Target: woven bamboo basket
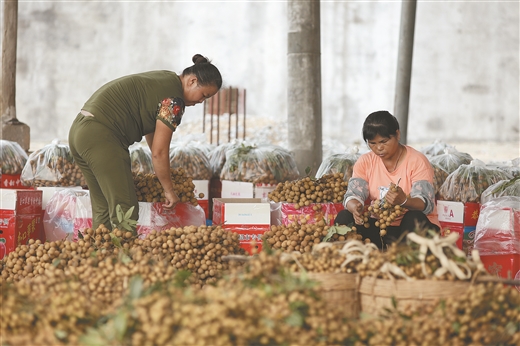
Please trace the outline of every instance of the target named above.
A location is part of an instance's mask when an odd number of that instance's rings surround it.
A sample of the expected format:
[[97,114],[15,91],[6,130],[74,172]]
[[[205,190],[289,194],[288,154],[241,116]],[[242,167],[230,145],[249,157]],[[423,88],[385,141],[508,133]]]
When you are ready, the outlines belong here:
[[359,300],[358,296],[359,276],[358,274],[339,273],[307,273],[308,278],[320,283],[318,290],[327,303],[327,305],[336,309],[342,306],[345,310],[347,318],[357,318],[359,315]]
[[394,306],[392,300],[395,299],[397,311],[403,311],[409,308],[419,308],[440,299],[451,297],[459,296],[466,293],[471,284],[469,281],[422,280],[409,281],[403,280],[378,279],[370,277],[365,277],[361,279],[359,288],[360,306],[361,313],[367,314],[375,317],[380,316],[388,309],[394,310]]

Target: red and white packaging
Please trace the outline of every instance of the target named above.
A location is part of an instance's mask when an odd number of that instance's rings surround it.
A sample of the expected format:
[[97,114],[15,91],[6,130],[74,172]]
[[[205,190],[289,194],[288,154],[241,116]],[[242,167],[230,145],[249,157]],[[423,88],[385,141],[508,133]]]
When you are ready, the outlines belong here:
[[15,249],[18,245],[27,244],[28,239],[40,239],[42,223],[41,215],[42,197],[42,192],[34,190],[0,189],[1,198],[0,211],[0,259]]
[[270,230],[271,215],[269,202],[263,202],[258,198],[215,198],[213,201],[213,225],[219,225],[225,229],[239,234],[240,246],[251,254],[253,253],[253,246],[255,246],[257,252],[262,250],[262,237],[264,233]]
[[45,234],[46,241],[68,240],[75,241],[78,237],[78,230],[83,230],[92,227],[92,209],[90,199],[89,191],[80,189],[56,189],[46,203],[46,207],[43,215],[43,227]]
[[7,189],[34,189],[30,186],[26,186],[22,184],[21,178],[21,174],[0,174],[0,188]]
[[337,215],[345,207],[340,203],[327,203],[311,204],[308,206],[301,207],[297,209],[292,203],[280,202],[270,202],[271,208],[272,225],[282,225],[286,226],[295,222],[299,224],[305,223],[308,224],[315,224],[321,221],[324,221],[326,225],[333,225],[335,219]]
[[520,197],[514,196],[505,196],[492,199],[485,203],[481,207],[479,220],[476,227],[475,234],[474,248],[479,251],[480,258],[488,271],[492,274],[505,278],[513,279],[520,276]]
[[457,247],[468,254],[473,246],[473,231],[478,221],[480,212],[480,204],[472,202],[459,202],[439,200],[437,202],[437,209],[439,222],[441,226],[441,235],[446,236],[454,232],[458,233],[459,237],[457,241]]
[[221,198],[254,198],[254,187],[253,183],[236,181],[222,180],[221,183]]
[[[209,184],[209,180],[193,180],[193,182],[195,186],[194,193],[198,203],[204,211],[206,219],[210,219],[209,202],[209,191],[210,187]],[[202,194],[204,196],[200,197],[198,197]]]
[[178,203],[173,209],[165,209],[160,202],[151,203],[145,202],[139,202],[139,217],[137,225],[137,231],[140,236],[144,237],[153,230],[160,231],[174,227],[182,227],[194,225],[198,227],[206,224],[206,219],[205,212],[200,205],[194,206],[188,203]]

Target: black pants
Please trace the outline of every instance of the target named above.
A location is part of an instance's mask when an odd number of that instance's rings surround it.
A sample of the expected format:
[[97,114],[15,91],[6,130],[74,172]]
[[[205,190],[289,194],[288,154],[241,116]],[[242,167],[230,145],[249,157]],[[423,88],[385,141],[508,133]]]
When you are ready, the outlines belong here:
[[422,230],[425,229],[433,230],[437,232],[441,232],[438,226],[430,222],[426,215],[420,211],[407,211],[403,217],[399,226],[391,226],[387,227],[387,234],[383,237],[380,236],[380,228],[375,226],[376,219],[369,218],[369,227],[367,228],[363,225],[355,225],[353,215],[350,211],[344,209],[339,212],[334,222],[337,225],[357,226],[357,233],[362,235],[364,239],[368,239],[382,250],[384,245],[388,245],[399,240],[405,240],[405,233],[415,232],[418,229]]

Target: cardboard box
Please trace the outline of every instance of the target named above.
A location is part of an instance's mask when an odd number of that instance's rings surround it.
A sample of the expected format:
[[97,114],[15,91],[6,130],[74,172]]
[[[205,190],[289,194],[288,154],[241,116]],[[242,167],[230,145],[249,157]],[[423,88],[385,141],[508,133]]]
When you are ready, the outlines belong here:
[[213,177],[209,182],[209,201],[208,205],[209,211],[209,220],[213,220],[213,199],[216,198],[221,198],[222,187],[222,183],[220,179],[217,177]]
[[[469,254],[469,253],[473,247],[473,240],[475,227],[478,221],[480,210],[480,204],[471,202],[466,203],[449,201],[437,200],[437,207],[438,217],[441,227],[441,235],[446,236],[451,233],[455,232],[459,234],[459,238],[457,241],[457,247]],[[473,232],[473,237],[468,233]],[[463,241],[466,237],[466,242]]]
[[254,196],[255,198],[268,199],[268,194],[276,189],[277,185],[269,184],[256,184],[254,187]]
[[293,203],[279,202],[271,202],[272,224],[275,225],[288,225],[295,222],[299,224],[305,223],[308,224],[314,224],[320,221],[324,221],[326,225],[333,225],[338,212],[344,209],[343,203],[321,203],[317,204],[313,203],[308,206],[296,209]]
[[[219,225],[224,228],[240,235],[240,246],[251,254],[254,246],[256,247],[257,251],[261,251],[262,247],[262,237],[264,233],[270,230],[271,218],[270,203],[263,202],[258,198],[215,198],[213,201],[213,225]],[[254,241],[257,245],[252,245]]]
[[254,187],[253,183],[247,182],[240,182],[234,181],[222,180],[221,198],[254,198]]
[[9,189],[33,189],[32,186],[26,186],[22,184],[21,178],[21,174],[0,174],[0,188]]
[[26,244],[29,239],[40,240],[42,224],[41,213],[42,192],[34,190],[0,189],[1,198],[0,213],[0,259],[14,250],[18,245]]
[[505,254],[501,255],[480,255],[481,260],[484,265],[485,269],[492,275],[507,279],[520,279],[520,254]]

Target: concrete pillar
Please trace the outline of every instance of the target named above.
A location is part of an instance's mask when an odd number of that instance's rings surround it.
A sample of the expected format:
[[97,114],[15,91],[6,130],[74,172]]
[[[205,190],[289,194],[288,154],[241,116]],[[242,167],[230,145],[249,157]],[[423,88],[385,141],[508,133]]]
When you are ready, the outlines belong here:
[[2,68],[1,89],[2,95],[0,102],[0,110],[1,128],[0,139],[9,140],[19,143],[24,150],[28,151],[30,147],[30,127],[16,119],[16,108],[15,104],[16,88],[16,60],[17,38],[17,28],[18,0],[6,0],[1,3],[3,3],[3,15]]
[[288,135],[289,149],[295,156],[295,160],[301,176],[309,175],[313,177],[322,161],[322,120],[321,87],[320,33],[320,0],[305,1],[297,0],[289,0],[288,5]]
[[416,9],[417,4],[416,0],[407,0],[402,2],[400,32],[398,54],[398,59],[396,83],[396,89],[394,109],[394,114],[399,122],[401,135],[401,143],[407,144],[407,132],[409,108],[412,63]]

